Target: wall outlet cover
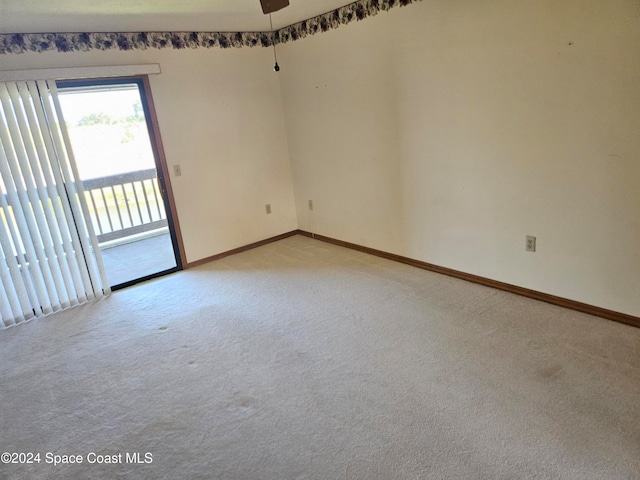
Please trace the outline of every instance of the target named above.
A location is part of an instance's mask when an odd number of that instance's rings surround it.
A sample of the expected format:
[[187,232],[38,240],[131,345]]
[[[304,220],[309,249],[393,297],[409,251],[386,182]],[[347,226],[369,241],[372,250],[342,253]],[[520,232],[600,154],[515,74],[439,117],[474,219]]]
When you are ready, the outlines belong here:
[[536,252],[536,237],[534,236],[527,235],[526,238],[526,245],[525,247],[527,252]]

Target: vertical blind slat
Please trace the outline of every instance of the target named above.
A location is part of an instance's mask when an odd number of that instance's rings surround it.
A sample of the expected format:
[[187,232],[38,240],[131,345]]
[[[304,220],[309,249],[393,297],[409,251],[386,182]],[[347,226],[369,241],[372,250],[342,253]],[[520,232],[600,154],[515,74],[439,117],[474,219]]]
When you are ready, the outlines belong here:
[[[6,84],[0,84],[0,100],[4,114],[4,124],[0,131],[0,138],[4,147],[6,163],[2,164],[2,175],[7,191],[9,204],[12,208],[17,229],[21,237],[29,237],[33,240],[23,242],[26,260],[22,265],[23,269],[29,268],[33,288],[29,288],[36,311],[43,306],[49,310],[46,306],[50,304],[49,291],[51,283],[45,272],[40,268],[30,268],[43,261],[44,254],[41,252],[40,235],[30,204],[27,192],[28,188],[26,181],[29,175],[28,169],[23,175],[18,163],[18,151],[22,148],[22,141],[15,123],[15,114],[9,98],[8,90]],[[17,234],[13,244],[18,248],[19,243]]]
[[[83,267],[76,260],[76,252],[80,249],[80,245],[73,221],[74,218],[68,200],[65,185],[60,170],[57,166],[57,153],[49,130],[47,118],[39,95],[39,91],[35,82],[26,82],[27,89],[31,96],[41,136],[46,154],[46,163],[42,167],[50,187],[49,194],[56,213],[57,223],[63,242],[63,248],[65,252],[65,264],[69,269],[73,282],[73,292],[82,291],[84,284],[81,271]],[[77,304],[81,300],[75,299],[75,293],[72,304]]]
[[32,168],[39,173],[36,177],[40,201],[44,210],[49,233],[55,254],[51,257],[56,264],[53,268],[57,268],[62,280],[59,289],[63,306],[70,305],[73,288],[73,279],[69,268],[64,259],[65,255],[64,244],[58,220],[61,216],[61,212],[55,189],[52,177],[47,167],[49,162],[45,147],[32,98],[25,83],[21,84],[18,88],[25,109],[30,131],[32,133],[35,150]]
[[55,81],[0,83],[0,184],[6,192],[0,190],[0,306],[0,328],[12,325],[108,294],[110,290],[100,255],[97,238],[90,222],[89,211],[59,104]]
[[54,80],[46,81],[49,87],[54,107],[59,121],[58,126],[64,145],[66,155],[61,158],[61,165],[70,169],[75,180],[74,186],[77,190],[77,196],[74,200],[81,210],[82,214],[79,220],[82,224],[83,240],[90,245],[92,254],[86,255],[85,260],[92,277],[100,282],[93,282],[94,294],[99,297],[105,294],[110,293],[110,289],[105,269],[100,257],[100,250],[98,240],[92,224],[90,218],[88,206],[84,200],[84,189],[71,146],[71,142],[66,125],[63,119],[62,109],[59,101],[56,82]]
[[[23,279],[17,257],[14,252],[10,239],[14,236],[10,231],[13,226],[10,218],[8,205],[4,195],[0,195],[0,207],[5,213],[6,224],[4,223],[0,224],[0,246],[4,254],[3,259],[3,275],[8,274],[10,278],[2,277],[4,286],[11,310],[13,315],[6,318],[4,312],[2,318],[12,319],[16,323],[24,320],[32,316],[32,302],[28,292],[31,286],[28,277]],[[24,288],[15,289],[14,282],[23,282]],[[2,164],[4,155],[2,147],[0,150],[0,164]]]
[[[27,125],[25,109],[28,109],[28,104],[22,101],[16,85],[8,84],[8,89],[13,106],[15,121],[11,120],[10,125],[19,164],[26,187],[32,213],[36,222],[38,239],[36,252],[38,256],[38,265],[44,276],[50,305],[53,311],[66,307],[64,285],[61,273],[57,265],[53,239],[46,217],[47,206],[41,196],[41,180],[34,144],[36,140],[32,135],[31,129]],[[16,141],[15,137],[19,135],[22,140],[22,144]],[[48,312],[48,307],[42,307]]]
[[[52,139],[55,150],[58,154],[58,159],[57,166],[60,172],[66,191],[66,195],[70,206],[75,229],[71,230],[75,248],[74,253],[79,266],[86,263],[84,255],[90,252],[89,246],[86,240],[86,230],[83,228],[84,224],[81,219],[82,213],[77,204],[77,191],[74,179],[71,175],[68,167],[62,156],[66,154],[60,134],[58,130],[59,125],[58,119],[53,110],[51,103],[51,97],[46,82],[37,80],[36,84],[38,88],[48,123],[51,127],[49,131]],[[83,283],[84,292],[79,292],[79,298],[81,302],[94,298],[94,293],[89,270],[88,268],[79,268]]]

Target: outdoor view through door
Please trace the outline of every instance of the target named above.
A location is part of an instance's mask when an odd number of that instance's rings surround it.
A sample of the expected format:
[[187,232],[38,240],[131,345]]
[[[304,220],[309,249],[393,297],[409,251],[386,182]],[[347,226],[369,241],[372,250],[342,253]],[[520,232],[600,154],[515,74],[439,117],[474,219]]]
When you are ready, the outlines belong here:
[[60,101],[81,180],[84,187],[92,223],[98,238],[108,280],[112,287],[117,288],[180,269],[171,216],[167,214],[162,177],[159,172],[153,133],[148,123],[150,115],[142,82],[137,79],[106,79],[86,81],[58,81]]

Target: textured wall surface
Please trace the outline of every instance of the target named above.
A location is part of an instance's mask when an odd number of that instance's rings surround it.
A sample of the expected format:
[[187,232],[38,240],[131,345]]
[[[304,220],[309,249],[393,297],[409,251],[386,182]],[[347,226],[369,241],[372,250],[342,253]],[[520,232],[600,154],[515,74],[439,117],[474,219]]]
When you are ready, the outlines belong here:
[[[640,315],[640,190],[637,185],[640,174],[640,94],[637,88],[640,72],[640,4],[621,0],[603,3],[596,1],[531,2],[517,5],[505,0],[482,2],[426,1],[281,47],[282,89],[300,227],[325,235],[633,315]],[[525,252],[525,235],[538,236],[538,253]],[[313,215],[307,209],[307,199],[314,199]]]

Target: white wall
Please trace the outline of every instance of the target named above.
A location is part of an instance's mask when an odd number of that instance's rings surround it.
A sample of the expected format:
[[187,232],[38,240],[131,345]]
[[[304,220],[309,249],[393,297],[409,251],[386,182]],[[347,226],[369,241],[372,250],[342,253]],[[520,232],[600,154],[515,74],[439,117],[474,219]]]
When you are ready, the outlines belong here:
[[[160,63],[163,74],[149,77],[162,138],[169,167],[180,164],[183,176],[170,178],[173,189],[187,257],[190,262],[296,229],[297,225],[278,77],[272,70],[272,54],[267,48],[242,49],[155,50],[122,52],[57,53],[6,55],[0,58],[0,70],[97,65],[111,65],[145,63]],[[264,206],[271,203],[273,213],[266,216]]]
[[[640,312],[640,3],[624,0],[574,0],[519,2],[508,0],[472,1],[427,0],[279,47],[281,81],[299,227],[332,237],[637,316]],[[526,234],[538,236],[538,253],[524,252]],[[307,208],[307,199],[314,199],[313,218]]]

